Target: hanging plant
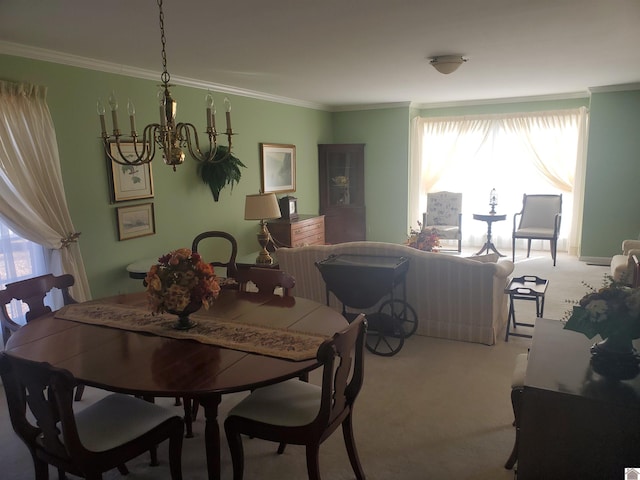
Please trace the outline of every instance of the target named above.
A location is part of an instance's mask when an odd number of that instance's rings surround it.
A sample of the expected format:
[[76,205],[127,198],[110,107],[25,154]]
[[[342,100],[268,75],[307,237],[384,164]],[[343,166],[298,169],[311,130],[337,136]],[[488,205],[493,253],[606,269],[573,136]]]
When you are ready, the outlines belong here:
[[[241,176],[241,172],[240,167],[247,168],[237,157],[232,154],[227,155],[229,147],[219,146],[216,152],[213,162],[200,162],[197,167],[197,172],[202,182],[208,185],[215,201],[218,202],[220,192],[226,185],[230,185],[232,190],[234,183],[239,183]],[[227,158],[221,161],[226,155]]]

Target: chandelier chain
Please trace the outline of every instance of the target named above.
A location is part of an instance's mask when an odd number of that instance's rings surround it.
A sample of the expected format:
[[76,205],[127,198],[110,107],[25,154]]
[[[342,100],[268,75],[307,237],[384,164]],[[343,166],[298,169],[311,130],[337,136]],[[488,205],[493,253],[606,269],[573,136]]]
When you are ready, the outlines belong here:
[[166,40],[164,26],[164,14],[162,8],[163,0],[156,0],[159,7],[159,21],[161,34],[162,52],[162,57],[163,71],[161,77],[161,79],[165,86],[169,84],[170,79],[170,75],[167,70],[166,47]]

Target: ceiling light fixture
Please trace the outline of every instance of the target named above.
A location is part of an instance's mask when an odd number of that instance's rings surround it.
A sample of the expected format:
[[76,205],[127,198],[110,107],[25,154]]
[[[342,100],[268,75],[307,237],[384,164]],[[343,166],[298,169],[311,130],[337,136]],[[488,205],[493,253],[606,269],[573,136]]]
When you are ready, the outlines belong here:
[[461,64],[467,62],[469,59],[461,55],[445,55],[441,56],[434,56],[429,59],[431,65],[439,72],[443,74],[449,74],[457,70]]
[[[164,162],[175,170],[177,165],[184,163],[185,154],[181,148],[186,147],[193,158],[202,162],[220,163],[228,158],[231,152],[233,131],[231,125],[231,106],[228,98],[224,99],[226,114],[226,130],[224,134],[228,140],[228,147],[225,153],[216,155],[218,150],[215,117],[216,112],[213,97],[209,91],[205,97],[207,127],[205,133],[208,138],[208,149],[204,154],[200,146],[197,131],[192,123],[175,123],[177,103],[172,97],[170,91],[170,75],[167,70],[166,51],[166,41],[164,27],[164,15],[162,7],[162,0],[157,0],[162,47],[162,57],[163,71],[161,75],[162,89],[158,92],[160,123],[153,123],[145,126],[141,138],[137,134],[135,124],[135,108],[132,102],[128,101],[127,108],[129,116],[131,131],[130,137],[123,136],[118,128],[117,115],[118,102],[113,92],[109,98],[113,127],[113,134],[109,135],[106,130],[105,117],[105,106],[98,99],[97,108],[101,126],[101,135],[107,157],[112,161],[122,165],[137,165],[149,163],[153,160],[157,148],[162,151]],[[132,143],[134,154],[124,155],[120,142]],[[110,148],[111,143],[116,143],[117,148]]]

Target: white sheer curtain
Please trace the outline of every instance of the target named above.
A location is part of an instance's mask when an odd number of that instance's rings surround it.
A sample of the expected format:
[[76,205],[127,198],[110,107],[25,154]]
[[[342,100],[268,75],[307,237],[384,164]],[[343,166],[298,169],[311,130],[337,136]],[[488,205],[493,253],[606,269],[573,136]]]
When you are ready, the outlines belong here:
[[[507,214],[507,221],[493,223],[493,241],[499,247],[510,249],[513,214],[521,210],[523,193],[563,193],[563,217],[559,249],[577,255],[583,199],[585,151],[588,115],[585,107],[577,109],[531,113],[438,118],[415,118],[412,127],[412,181],[410,185],[410,218],[420,219],[426,207],[426,193],[445,190],[463,192],[463,245],[480,247],[483,243],[486,233],[486,223],[472,220],[472,213],[488,213],[489,192],[494,187],[498,192],[498,213]],[[549,249],[548,242],[534,241],[533,248]]]
[[49,268],[53,274],[70,273],[75,277],[73,296],[80,301],[90,299],[90,291],[77,239],[79,235],[74,229],[65,198],[54,127],[46,101],[46,87],[0,81],[0,190],[2,194],[0,201],[0,216],[10,229],[22,237],[43,246],[49,254]]

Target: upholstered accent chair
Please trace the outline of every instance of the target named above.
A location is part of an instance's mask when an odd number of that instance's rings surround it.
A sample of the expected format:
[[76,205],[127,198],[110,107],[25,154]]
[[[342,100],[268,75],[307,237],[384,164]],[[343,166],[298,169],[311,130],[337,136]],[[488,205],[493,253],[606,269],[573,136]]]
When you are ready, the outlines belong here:
[[457,240],[457,251],[461,252],[462,193],[444,191],[427,193],[427,210],[423,215],[423,229],[435,229],[438,233],[440,240]]
[[640,258],[640,239],[628,239],[622,241],[622,253],[612,256],[610,267],[611,269],[611,275],[614,280],[629,284],[632,284],[633,280],[633,275],[635,266],[633,260],[633,254]]
[[527,239],[527,259],[530,255],[531,243],[532,239],[546,240],[550,241],[551,254],[554,266],[556,265],[557,243],[561,225],[562,203],[562,194],[557,195],[541,194],[531,195],[523,194],[523,206],[521,212],[515,214],[513,218],[512,251],[512,261],[515,261],[515,248],[517,239]]

